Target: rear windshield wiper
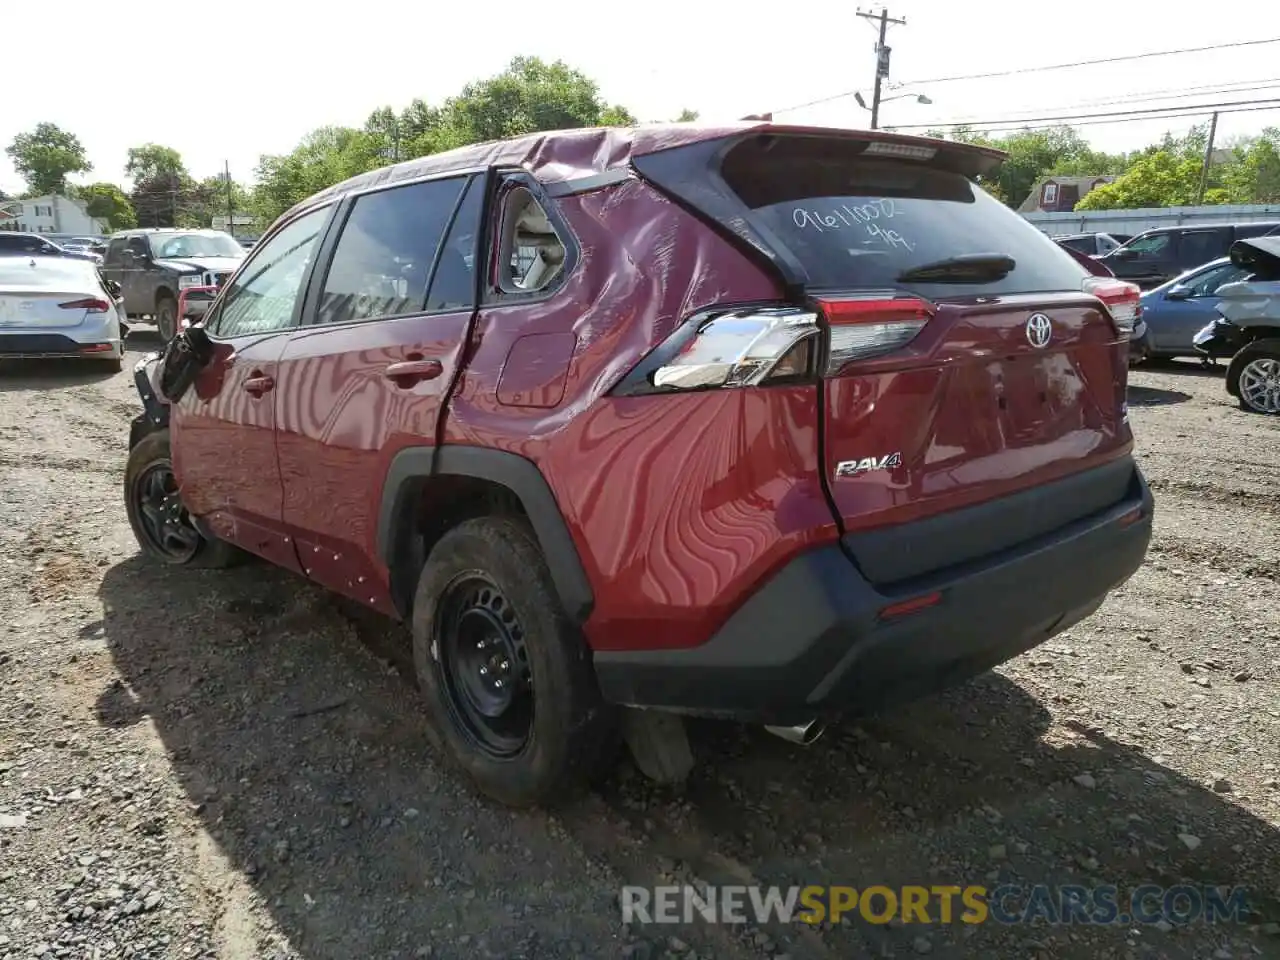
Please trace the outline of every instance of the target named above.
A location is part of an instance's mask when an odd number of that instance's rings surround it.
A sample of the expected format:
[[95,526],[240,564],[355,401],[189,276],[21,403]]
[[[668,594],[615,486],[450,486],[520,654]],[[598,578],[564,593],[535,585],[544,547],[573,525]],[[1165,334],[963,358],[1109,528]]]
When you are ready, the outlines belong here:
[[897,276],[896,282],[976,283],[996,281],[1005,277],[1016,267],[1016,261],[1007,255],[979,253],[961,255],[911,268]]

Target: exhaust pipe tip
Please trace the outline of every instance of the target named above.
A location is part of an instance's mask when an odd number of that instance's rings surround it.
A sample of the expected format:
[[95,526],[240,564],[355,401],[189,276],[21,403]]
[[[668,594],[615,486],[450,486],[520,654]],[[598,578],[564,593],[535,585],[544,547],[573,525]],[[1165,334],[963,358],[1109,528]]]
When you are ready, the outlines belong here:
[[826,725],[816,720],[812,720],[805,724],[794,726],[780,726],[766,725],[765,729],[772,734],[790,742],[807,746],[818,740],[825,731]]

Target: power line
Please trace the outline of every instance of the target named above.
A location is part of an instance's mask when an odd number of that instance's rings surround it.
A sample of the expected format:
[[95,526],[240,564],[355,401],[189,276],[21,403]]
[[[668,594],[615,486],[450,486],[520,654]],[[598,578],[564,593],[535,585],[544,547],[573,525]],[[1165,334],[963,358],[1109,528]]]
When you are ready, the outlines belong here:
[[[1129,123],[1144,119],[1157,120],[1170,120],[1202,117],[1209,113],[1215,112],[1209,107],[1197,109],[1188,109],[1183,113],[1155,114],[1137,118],[1125,116],[1108,119],[1082,120],[1068,124],[1054,123],[1013,122],[1009,125],[994,127],[985,127],[971,132],[985,135],[1013,133],[1029,130],[1038,130],[1053,129],[1066,125],[1073,127]],[[1280,110],[1280,102],[1267,105],[1218,110],[1219,113],[1238,113]],[[939,123],[930,126],[930,130],[967,125]],[[887,132],[898,128],[886,127]]]
[[1279,37],[1162,51],[1156,51],[1058,64],[1042,65],[993,72],[933,78],[916,81],[906,81],[902,85],[916,85],[1004,77],[1029,73],[1041,72],[1154,58],[1270,44],[1280,42]]
[[[896,85],[895,89],[906,86],[932,84],[965,80],[995,78],[1030,73],[1066,69],[1160,57],[1269,44],[1280,42],[1280,37],[1261,39],[1173,50],[1159,51],[1067,63],[1044,65],[978,74],[961,75],[903,82]],[[850,97],[858,93],[855,89],[776,109],[770,112],[777,113],[789,112]]]
[[[1217,103],[1190,104],[1181,106],[1156,107],[1124,111],[1110,111],[1094,113],[1027,118],[1022,121],[1028,124],[1043,123],[1065,123],[1110,117],[1143,119],[1147,118],[1158,119],[1162,114],[1172,111],[1210,112],[1214,111],[1231,112],[1231,108],[1257,106],[1272,104],[1272,109],[1280,109],[1280,98]],[[1005,117],[991,120],[969,121],[935,121],[928,123],[894,125],[893,130],[925,129],[960,126],[971,127],[983,127],[993,124],[1007,125],[1012,122],[1019,122],[1018,118]]]
[[[1229,84],[1215,84],[1186,88],[1175,88],[1156,91],[1145,91],[1119,97],[1078,101],[1074,103],[1020,110],[1015,110],[1007,119],[1012,122],[1019,115],[1046,110],[1071,110],[1077,108],[1186,99],[1198,96],[1233,94],[1272,90],[1280,85],[1280,77],[1271,80],[1239,81]],[[966,123],[973,114],[948,121],[948,125]]]

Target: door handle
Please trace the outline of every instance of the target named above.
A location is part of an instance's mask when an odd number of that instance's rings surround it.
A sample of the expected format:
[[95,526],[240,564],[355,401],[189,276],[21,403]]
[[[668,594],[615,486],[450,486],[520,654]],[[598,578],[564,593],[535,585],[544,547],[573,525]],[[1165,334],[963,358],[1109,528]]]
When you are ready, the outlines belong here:
[[383,375],[386,379],[392,380],[398,386],[406,387],[421,381],[434,379],[443,373],[443,365],[439,360],[422,358],[403,361],[391,364],[384,368]]
[[273,389],[275,384],[272,377],[256,372],[242,382],[242,389],[255,397],[259,397]]

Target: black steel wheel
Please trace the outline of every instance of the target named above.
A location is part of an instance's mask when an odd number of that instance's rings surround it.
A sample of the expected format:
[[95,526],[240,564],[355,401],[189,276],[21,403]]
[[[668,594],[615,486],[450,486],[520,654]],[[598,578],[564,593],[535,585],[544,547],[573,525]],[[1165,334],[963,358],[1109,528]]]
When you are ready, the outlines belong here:
[[130,452],[124,478],[124,493],[127,515],[136,538],[145,555],[169,566],[226,567],[236,562],[243,556],[235,547],[223,541],[207,537],[198,530],[183,503],[171,461],[168,430],[159,430],[143,437]]
[[412,613],[415,671],[430,720],[428,732],[434,744],[488,796],[516,808],[566,802],[612,768],[619,747],[617,710],[602,700],[587,645],[576,625],[565,615],[536,536],[522,517],[484,516],[463,521],[434,543],[419,577]]
[[437,610],[436,630],[441,678],[454,719],[479,750],[496,759],[510,759],[526,747],[532,732],[535,706],[533,681],[522,629],[510,602],[488,576],[478,572],[460,574],[444,591]]

